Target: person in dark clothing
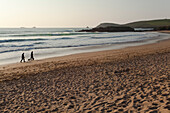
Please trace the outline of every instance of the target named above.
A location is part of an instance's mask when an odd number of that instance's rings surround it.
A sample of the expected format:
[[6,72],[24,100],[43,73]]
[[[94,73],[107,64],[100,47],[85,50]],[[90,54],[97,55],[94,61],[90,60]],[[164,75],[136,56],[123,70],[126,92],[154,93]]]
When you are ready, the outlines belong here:
[[33,51],[31,53],[31,58],[30,59],[34,60]]
[[29,61],[34,60],[33,52],[32,50],[30,59],[27,60]]
[[22,54],[20,63],[21,62],[23,62],[21,61],[25,62],[25,57],[23,52]]

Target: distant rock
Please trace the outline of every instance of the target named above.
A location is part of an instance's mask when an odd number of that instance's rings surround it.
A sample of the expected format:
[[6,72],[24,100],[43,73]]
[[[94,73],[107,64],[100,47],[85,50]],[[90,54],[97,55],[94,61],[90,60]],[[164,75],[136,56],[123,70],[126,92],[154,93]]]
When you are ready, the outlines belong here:
[[96,27],[94,28],[103,28],[112,27],[116,27],[121,26],[119,24],[111,23],[102,23]]
[[101,23],[101,24],[94,28],[86,30],[82,30],[78,32],[125,32],[134,31],[134,29],[130,27],[122,25],[111,23]]

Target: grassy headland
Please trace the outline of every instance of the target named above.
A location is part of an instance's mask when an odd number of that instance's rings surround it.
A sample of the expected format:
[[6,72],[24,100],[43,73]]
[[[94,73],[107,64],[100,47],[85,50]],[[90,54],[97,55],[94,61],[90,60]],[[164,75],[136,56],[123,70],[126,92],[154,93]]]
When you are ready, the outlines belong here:
[[126,24],[124,25],[134,28],[154,28],[156,30],[169,30],[170,28],[170,19],[158,19],[160,20],[155,20],[143,21],[139,21]]

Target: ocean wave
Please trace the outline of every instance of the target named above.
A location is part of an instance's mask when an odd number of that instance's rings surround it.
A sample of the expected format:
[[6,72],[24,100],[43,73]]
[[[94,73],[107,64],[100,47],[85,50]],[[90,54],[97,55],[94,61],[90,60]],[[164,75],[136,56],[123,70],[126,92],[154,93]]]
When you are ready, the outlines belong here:
[[134,37],[135,35],[135,37],[139,36],[143,36],[145,34],[135,34],[131,35],[124,35],[114,36],[108,37],[110,36],[106,37],[96,37],[98,36],[94,37],[90,37],[93,39],[104,39],[115,38],[128,37]]
[[[31,44],[30,47],[26,48],[20,48],[18,49],[14,48],[16,49],[4,50],[0,51],[0,53],[12,52],[23,51],[27,51],[39,49],[46,49],[59,48],[65,48],[76,47],[87,46],[94,45],[92,44],[86,44],[82,45],[74,45],[60,46],[53,46],[49,47],[51,46],[47,47],[31,47]],[[95,43],[95,45],[96,45],[96,44]],[[15,47],[16,47],[16,46],[15,45]],[[24,46],[23,45],[23,47],[24,47]]]
[[9,47],[7,48],[12,47],[32,47],[36,45],[41,45],[45,43],[46,42],[38,42],[36,43],[31,44],[19,45],[13,45],[9,44],[5,45],[4,44],[0,45],[0,47]]
[[64,37],[60,38],[56,38],[52,40],[62,40],[63,39],[64,40],[73,39],[75,38],[67,37]]
[[37,42],[32,44],[35,44],[33,45],[45,44],[45,42]]
[[66,36],[70,35],[68,36],[75,35],[81,35],[88,34],[90,33],[86,33],[82,32],[84,33],[78,32],[68,32],[64,33],[41,33],[37,34],[39,33],[31,34],[14,34],[4,35],[0,36],[1,37],[31,37],[36,36],[34,37],[39,36]]
[[12,39],[0,40],[0,43],[11,42],[18,42],[31,41],[36,41],[45,40],[49,40],[47,39],[38,38],[36,39]]
[[[12,39],[0,40],[0,43],[15,42],[23,42],[34,41],[40,41],[53,40],[66,40],[73,39],[75,38],[67,37],[63,37],[61,38],[42,38],[28,39]],[[40,42],[36,42],[38,43]]]
[[[46,49],[61,48],[67,48],[82,47],[97,46],[103,45],[118,44],[131,43],[135,42],[139,42],[140,41],[133,40],[133,41],[119,42],[112,42],[104,43],[90,44],[83,44],[73,45],[59,46],[53,46],[39,47],[33,47],[33,45],[29,44],[31,45],[22,45],[23,48],[24,47],[24,48],[14,49],[8,50],[0,51],[0,53],[12,52],[23,51],[27,51],[39,49]],[[26,48],[24,46],[26,46],[29,48]],[[20,47],[18,46],[13,46],[16,47]]]

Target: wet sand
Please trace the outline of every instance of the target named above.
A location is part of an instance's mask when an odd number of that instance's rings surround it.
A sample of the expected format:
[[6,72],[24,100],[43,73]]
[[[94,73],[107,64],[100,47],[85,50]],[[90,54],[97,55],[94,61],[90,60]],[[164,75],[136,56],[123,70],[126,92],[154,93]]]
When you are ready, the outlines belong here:
[[170,34],[170,30],[165,30],[161,31],[158,32],[162,33],[166,33]]
[[85,112],[89,113],[94,112],[133,112],[147,112],[154,113],[159,112],[166,113],[170,112],[170,39],[153,44],[127,48],[123,49],[79,54],[53,58],[23,63],[12,64],[0,67],[0,112],[50,112]]

